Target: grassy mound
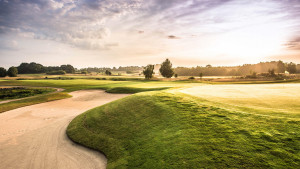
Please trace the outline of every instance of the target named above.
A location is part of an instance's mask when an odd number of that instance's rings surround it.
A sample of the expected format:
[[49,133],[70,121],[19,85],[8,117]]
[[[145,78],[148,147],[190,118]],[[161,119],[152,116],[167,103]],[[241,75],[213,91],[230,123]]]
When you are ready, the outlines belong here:
[[88,111],[75,118],[68,127],[67,132],[68,136],[75,142],[100,151],[104,153],[108,159],[108,168],[295,168],[299,167],[300,157],[299,149],[300,145],[300,126],[299,119],[261,115],[256,114],[227,111],[221,108],[206,105],[196,98],[181,94],[175,93],[161,92],[149,92],[136,94]]

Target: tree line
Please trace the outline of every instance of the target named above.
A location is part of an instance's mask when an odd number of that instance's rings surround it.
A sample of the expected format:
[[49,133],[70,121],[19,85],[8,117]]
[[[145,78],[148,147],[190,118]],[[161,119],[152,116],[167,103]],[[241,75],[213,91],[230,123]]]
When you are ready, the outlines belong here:
[[70,64],[58,66],[44,66],[41,64],[33,62],[29,63],[22,63],[17,67],[19,74],[33,74],[42,73],[53,74],[57,73],[60,74],[71,73],[75,73],[75,68],[71,65]]
[[291,74],[300,73],[300,64],[296,65],[296,64],[291,62],[289,63],[285,63],[281,61],[273,61],[269,62],[261,62],[257,64],[245,64],[241,66],[223,67],[214,67],[210,65],[204,66],[206,67],[199,66],[190,68],[184,67],[178,67],[174,69],[174,72],[180,76],[197,76],[201,73],[205,76],[243,76],[251,74],[252,72],[261,73],[265,73],[270,71],[268,70],[274,70],[274,72],[279,73],[285,73],[286,71],[290,73]]

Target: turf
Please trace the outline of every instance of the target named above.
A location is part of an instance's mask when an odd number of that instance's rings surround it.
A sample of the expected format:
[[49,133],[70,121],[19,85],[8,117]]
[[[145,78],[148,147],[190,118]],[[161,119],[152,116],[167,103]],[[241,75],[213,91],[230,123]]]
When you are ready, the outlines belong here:
[[21,101],[16,101],[4,104],[1,104],[0,112],[2,112],[29,105],[40,103],[47,101],[66,98],[70,96],[66,94],[67,93],[78,90],[89,89],[100,89],[105,90],[110,93],[136,93],[140,92],[149,91],[161,90],[173,87],[185,86],[189,86],[194,85],[190,83],[178,82],[162,82],[156,81],[134,80],[128,80],[124,81],[110,80],[85,79],[66,79],[68,80],[62,79],[45,79],[41,80],[0,80],[0,86],[19,86],[42,87],[54,87],[61,88],[65,89],[64,94],[60,94],[56,95],[56,99],[52,99],[52,95],[45,96],[40,100],[36,99],[32,99]]
[[213,102],[181,93],[175,90],[164,91],[146,92],[132,95],[86,112],[75,118],[68,127],[67,134],[73,141],[103,152],[108,158],[108,168],[299,168],[300,156],[299,150],[300,144],[300,124],[299,119],[293,116],[289,117],[277,115],[275,116],[256,113],[252,113],[252,111],[230,111],[217,105]]

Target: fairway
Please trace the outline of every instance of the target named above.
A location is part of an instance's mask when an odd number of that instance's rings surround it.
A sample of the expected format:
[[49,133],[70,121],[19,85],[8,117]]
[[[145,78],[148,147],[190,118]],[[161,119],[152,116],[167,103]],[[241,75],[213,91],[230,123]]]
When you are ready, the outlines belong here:
[[238,85],[234,84],[230,85],[213,85],[197,86],[185,89],[180,90],[181,92],[201,98],[209,100],[209,101],[219,103],[219,105],[227,107],[244,108],[266,111],[271,112],[269,111],[280,113],[289,114],[295,116],[300,117],[300,83],[288,83],[290,84],[282,83],[278,84],[260,84]]

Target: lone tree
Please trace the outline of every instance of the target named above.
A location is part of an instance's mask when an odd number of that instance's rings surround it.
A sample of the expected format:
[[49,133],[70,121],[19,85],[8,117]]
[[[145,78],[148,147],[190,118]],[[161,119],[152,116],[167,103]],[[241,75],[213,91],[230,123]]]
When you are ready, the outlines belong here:
[[199,75],[200,79],[202,80],[203,75],[202,71]]
[[286,69],[285,66],[285,65],[280,59],[277,64],[277,72],[280,73],[284,73]]
[[112,74],[108,69],[107,71],[106,69],[105,74],[110,76]]
[[10,67],[7,72],[7,75],[11,77],[17,77],[18,71],[19,70],[15,67]]
[[0,68],[0,77],[5,77],[7,75],[6,70],[5,68],[1,67]]
[[146,79],[151,79],[153,77],[154,71],[153,72],[154,68],[154,65],[148,64],[150,65],[148,65],[144,68],[143,73],[144,74]]
[[162,64],[159,70],[162,76],[167,78],[171,78],[173,76],[174,72],[172,68],[172,64],[169,59],[166,59]]

